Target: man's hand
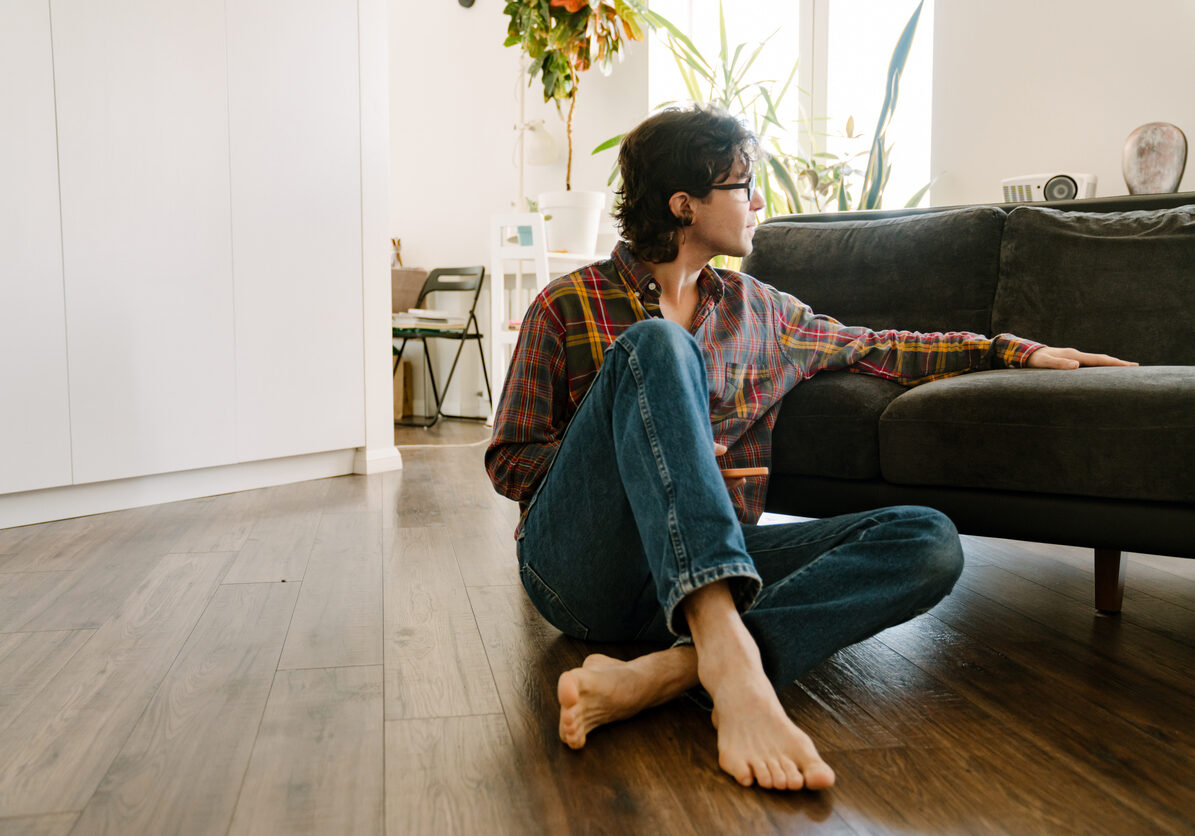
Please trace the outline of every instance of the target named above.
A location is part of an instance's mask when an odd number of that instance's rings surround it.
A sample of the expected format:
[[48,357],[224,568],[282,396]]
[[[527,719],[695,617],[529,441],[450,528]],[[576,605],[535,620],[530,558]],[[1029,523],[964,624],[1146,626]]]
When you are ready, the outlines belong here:
[[1085,353],[1072,348],[1057,348],[1045,346],[1030,354],[1026,367],[1031,368],[1060,369],[1076,369],[1082,366],[1138,366],[1136,362],[1130,362],[1106,355]]
[[[742,486],[746,481],[745,477],[729,478],[724,477],[727,488],[732,491]],[[719,457],[726,453],[728,449],[726,446],[715,442],[714,447],[715,456]]]

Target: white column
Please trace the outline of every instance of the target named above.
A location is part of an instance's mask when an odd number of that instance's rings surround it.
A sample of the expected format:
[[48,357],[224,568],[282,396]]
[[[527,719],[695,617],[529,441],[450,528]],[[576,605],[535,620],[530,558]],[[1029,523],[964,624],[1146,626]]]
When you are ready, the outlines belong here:
[[389,117],[388,8],[386,0],[359,0],[360,61],[363,290],[364,352],[365,446],[358,449],[354,464],[355,473],[371,473],[402,468],[402,459],[394,444],[390,309],[391,305],[389,251]]

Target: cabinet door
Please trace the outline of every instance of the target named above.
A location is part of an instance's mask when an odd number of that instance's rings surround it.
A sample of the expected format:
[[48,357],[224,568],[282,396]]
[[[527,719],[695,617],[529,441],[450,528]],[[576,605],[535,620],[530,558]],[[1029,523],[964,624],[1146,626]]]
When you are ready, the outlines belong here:
[[230,119],[238,390],[238,457],[247,460],[364,445],[360,123],[357,9],[355,0],[240,0],[228,4]]
[[79,0],[51,1],[59,129],[67,324],[75,482],[88,482],[234,462],[235,369],[230,224],[226,58],[223,0],[127,0],[118,4]]
[[71,481],[69,416],[54,101],[49,11],[46,0],[6,0],[0,34],[0,79],[0,129],[0,493],[64,485]]

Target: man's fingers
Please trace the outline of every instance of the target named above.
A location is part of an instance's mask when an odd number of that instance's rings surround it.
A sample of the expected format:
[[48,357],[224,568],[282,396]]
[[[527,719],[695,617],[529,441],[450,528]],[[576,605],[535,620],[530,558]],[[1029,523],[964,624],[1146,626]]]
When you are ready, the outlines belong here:
[[726,453],[728,449],[726,446],[715,442],[714,447],[715,456],[720,456]]
[[1137,363],[1125,361],[1108,355],[1100,354],[1088,354],[1079,352],[1078,359],[1081,365],[1090,366],[1137,366]]
[[1028,364],[1030,367],[1051,369],[1076,369],[1082,366],[1135,366],[1139,364],[1102,354],[1096,354],[1081,352],[1072,348],[1056,348],[1047,346],[1042,348],[1030,355]]

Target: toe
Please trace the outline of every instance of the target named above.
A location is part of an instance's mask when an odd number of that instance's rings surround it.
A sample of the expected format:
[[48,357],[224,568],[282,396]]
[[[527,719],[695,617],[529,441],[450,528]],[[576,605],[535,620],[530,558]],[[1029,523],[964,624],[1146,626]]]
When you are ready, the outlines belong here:
[[812,790],[827,789],[835,783],[835,774],[828,764],[822,761],[818,761],[803,770],[805,785]]
[[751,767],[746,761],[722,755],[719,756],[719,764],[722,769],[730,775],[742,786],[751,786],[754,780]]
[[777,789],[782,788],[783,780],[783,774],[779,767],[779,764],[773,761],[764,760],[755,765],[753,770],[755,774],[756,780],[760,787],[768,789]]
[[787,758],[781,758],[781,765],[785,778],[785,788],[789,790],[800,790],[804,785],[804,778],[800,770],[794,762]]

